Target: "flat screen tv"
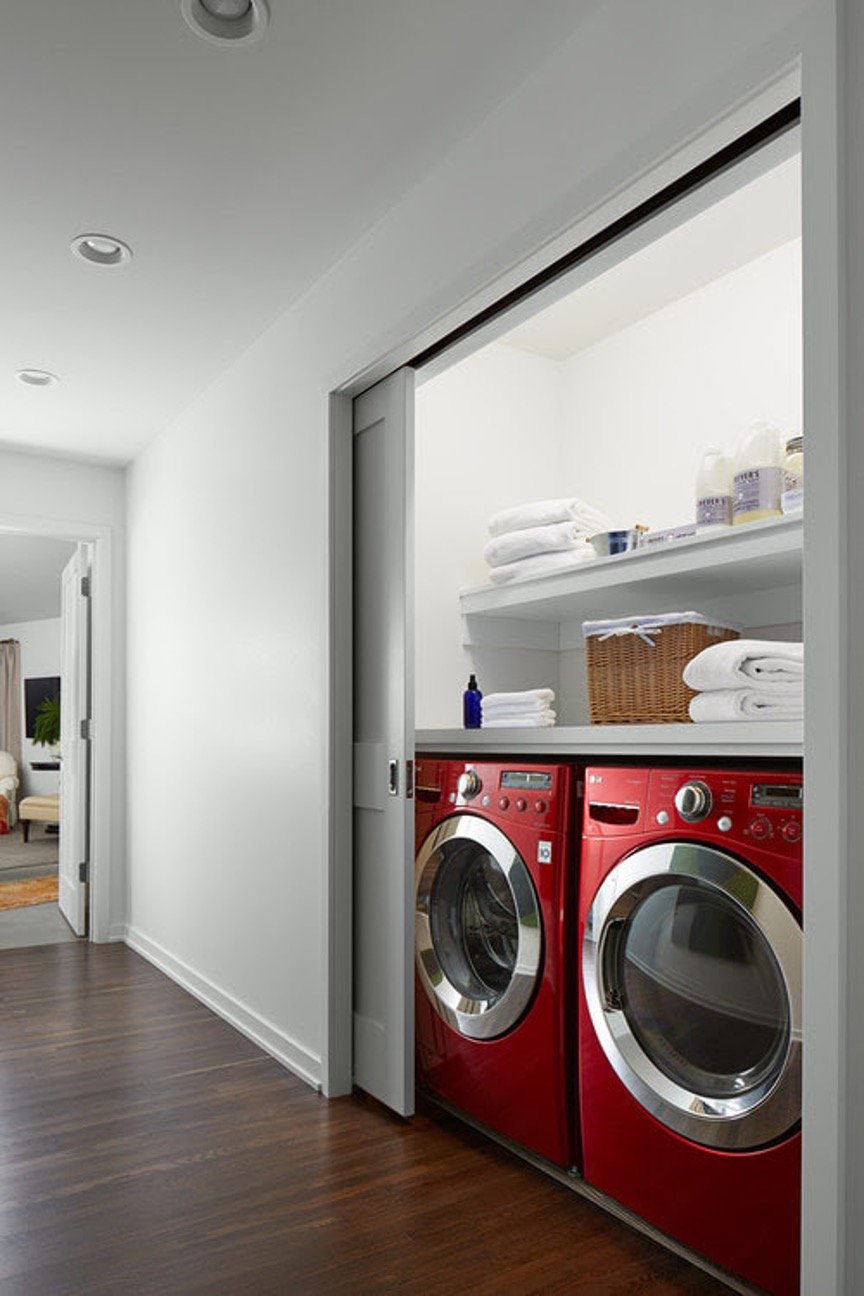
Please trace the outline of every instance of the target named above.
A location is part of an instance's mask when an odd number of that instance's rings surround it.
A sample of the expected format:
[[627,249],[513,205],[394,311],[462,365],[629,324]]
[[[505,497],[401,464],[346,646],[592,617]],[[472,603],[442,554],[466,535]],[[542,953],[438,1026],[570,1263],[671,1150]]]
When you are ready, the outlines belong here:
[[24,683],[25,693],[25,731],[26,737],[32,739],[35,731],[35,723],[39,707],[44,700],[55,696],[60,697],[61,677],[40,677],[25,679]]

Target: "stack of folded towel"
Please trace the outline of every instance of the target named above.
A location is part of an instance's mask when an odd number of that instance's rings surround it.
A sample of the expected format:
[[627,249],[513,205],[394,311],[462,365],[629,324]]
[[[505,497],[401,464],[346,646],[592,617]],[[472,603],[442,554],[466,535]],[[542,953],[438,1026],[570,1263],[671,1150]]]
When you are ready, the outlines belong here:
[[711,645],[689,661],[683,672],[684,684],[700,692],[689,703],[690,718],[697,723],[739,720],[795,720],[803,718],[803,643],[737,639]]
[[526,728],[555,726],[556,713],[552,708],[555,696],[552,689],[542,688],[522,692],[495,693],[484,696],[481,703],[483,728],[504,727],[522,727]]
[[537,501],[497,513],[490,518],[488,528],[491,538],[484,550],[484,556],[490,567],[490,580],[497,584],[571,567],[594,558],[596,554],[589,542],[590,536],[609,529],[609,521],[604,515],[581,499],[569,498]]

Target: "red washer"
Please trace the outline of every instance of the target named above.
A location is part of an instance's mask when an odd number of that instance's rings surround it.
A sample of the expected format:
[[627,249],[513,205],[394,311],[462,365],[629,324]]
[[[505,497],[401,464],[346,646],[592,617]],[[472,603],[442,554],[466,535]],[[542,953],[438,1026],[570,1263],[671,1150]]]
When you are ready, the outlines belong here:
[[[579,1063],[583,1167],[588,1182],[667,1234],[774,1296],[795,1296],[799,1290],[802,875],[800,831],[803,787],[800,774],[774,771],[587,769],[579,909],[581,948]],[[753,822],[768,823],[754,835]]]
[[575,1013],[575,950],[568,937],[576,919],[573,773],[569,766],[420,759],[417,763],[415,910],[416,1059],[418,1083],[471,1118],[561,1167],[576,1164],[572,1044],[569,1028]]

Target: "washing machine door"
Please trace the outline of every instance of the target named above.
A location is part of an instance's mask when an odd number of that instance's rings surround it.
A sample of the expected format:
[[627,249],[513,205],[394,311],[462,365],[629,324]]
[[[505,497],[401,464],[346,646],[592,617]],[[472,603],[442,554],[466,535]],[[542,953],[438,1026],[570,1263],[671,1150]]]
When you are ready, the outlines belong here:
[[417,855],[415,877],[415,960],[419,981],[437,1012],[450,1026],[469,1038],[488,1039],[506,1034],[519,1022],[530,1002],[542,970],[542,919],[537,897],[527,866],[512,842],[493,824],[476,816],[462,814],[446,819],[429,834]]
[[609,873],[595,895],[586,923],[582,953],[583,988],[594,1029],[611,1066],[635,1099],[664,1125],[696,1143],[733,1151],[767,1145],[790,1131],[801,1118],[801,979],[802,931],[797,918],[776,892],[745,864],[715,848],[691,843],[663,843],[634,851]]

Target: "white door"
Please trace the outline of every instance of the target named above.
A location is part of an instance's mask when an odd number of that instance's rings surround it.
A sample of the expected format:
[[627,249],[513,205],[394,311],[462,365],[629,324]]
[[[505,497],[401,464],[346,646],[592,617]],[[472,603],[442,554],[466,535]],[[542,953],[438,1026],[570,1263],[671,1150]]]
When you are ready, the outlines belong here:
[[86,934],[87,906],[87,879],[89,840],[89,736],[90,688],[89,547],[81,543],[62,573],[61,598],[61,736],[59,878],[59,908],[76,935]]
[[413,370],[400,370],[354,400],[353,440],[354,520],[354,785],[354,919],[353,1067],[355,1084],[400,1114],[412,1114],[414,1098],[413,975],[413,747],[414,733],[413,680]]

